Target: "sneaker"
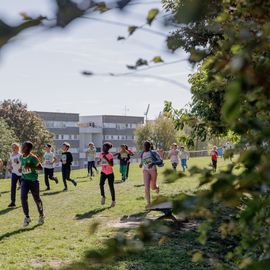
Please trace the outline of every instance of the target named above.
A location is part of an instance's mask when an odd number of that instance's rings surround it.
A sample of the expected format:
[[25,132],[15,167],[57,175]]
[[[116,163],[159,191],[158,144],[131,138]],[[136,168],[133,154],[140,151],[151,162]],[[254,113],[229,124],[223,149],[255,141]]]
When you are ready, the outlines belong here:
[[110,208],[111,206],[111,208],[115,207],[116,203],[115,201],[112,201]]
[[23,227],[27,227],[30,223],[31,221],[30,217],[25,217],[24,221],[23,222]]
[[8,206],[9,208],[16,207],[15,203],[11,202]]
[[50,191],[50,188],[46,188],[45,191]]
[[43,225],[45,220],[45,217],[44,216],[40,216],[38,221],[38,225]]
[[55,176],[54,180],[57,185],[59,182],[58,178],[56,177]]
[[105,205],[106,198],[104,197],[102,197],[101,200],[101,205]]
[[66,187],[62,190],[64,191],[68,191],[68,188]]
[[72,180],[73,185],[76,187],[77,186],[77,182],[74,180]]

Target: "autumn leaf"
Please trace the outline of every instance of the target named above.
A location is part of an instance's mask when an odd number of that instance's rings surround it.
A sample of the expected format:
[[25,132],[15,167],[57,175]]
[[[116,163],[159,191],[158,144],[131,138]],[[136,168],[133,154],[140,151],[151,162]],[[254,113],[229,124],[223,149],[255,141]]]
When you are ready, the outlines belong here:
[[153,21],[159,13],[159,9],[151,9],[148,13],[147,18],[147,22],[150,26],[151,25]]

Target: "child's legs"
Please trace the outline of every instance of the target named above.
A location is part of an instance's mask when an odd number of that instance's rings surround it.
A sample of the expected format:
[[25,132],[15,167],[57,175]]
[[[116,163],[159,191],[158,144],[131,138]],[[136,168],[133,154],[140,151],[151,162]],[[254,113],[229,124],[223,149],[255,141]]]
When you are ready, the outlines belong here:
[[13,173],[12,172],[11,183],[11,202],[14,203],[15,203],[16,199],[16,191],[17,183],[20,178],[20,177]]
[[147,204],[150,204],[150,186],[151,176],[149,172],[149,170],[144,170],[143,173],[144,178],[145,194],[145,198],[147,202]]
[[101,173],[100,178],[100,188],[101,196],[104,197],[105,197],[105,194],[104,185],[107,178],[107,175],[103,173]]
[[128,162],[127,167],[126,177],[128,178],[129,174],[130,164],[130,162]]
[[181,161],[181,165],[183,169],[184,172],[187,166],[186,163],[186,159],[182,159]]
[[178,164],[175,162],[173,162],[172,165],[173,169],[176,170]]
[[39,181],[32,181],[30,184],[30,188],[32,196],[37,206],[38,211],[40,216],[43,216],[43,206],[40,196]]
[[49,177],[50,180],[54,180],[57,178],[55,177],[54,176],[54,169],[52,168],[53,169],[48,169],[48,173]]
[[96,171],[97,173],[98,171],[98,169],[97,169],[95,161],[92,161],[92,166]]
[[67,166],[66,171],[66,180],[69,181],[74,182],[72,181],[75,181],[70,178],[71,172],[71,166]]
[[45,184],[48,189],[50,188],[49,179],[49,169],[45,168],[44,171]]
[[108,182],[109,186],[112,199],[112,201],[115,201],[115,193],[114,184],[114,180],[115,178],[113,173],[109,175],[108,176]]
[[30,189],[29,185],[29,181],[25,180],[22,180],[21,183],[21,202],[24,214],[27,217],[29,217],[29,213],[28,198],[28,194]]
[[151,170],[149,171],[150,173],[151,178],[150,181],[150,185],[152,190],[154,190],[158,189],[157,180],[157,175],[158,177],[157,170]]
[[212,160],[212,164],[214,169],[215,172],[217,168],[217,161],[216,160]]
[[67,184],[66,179],[67,181],[67,175],[66,168],[64,167],[62,167],[62,176],[65,189],[66,187],[67,189]]
[[90,174],[90,170],[91,164],[88,160],[87,167],[88,165],[88,174]]

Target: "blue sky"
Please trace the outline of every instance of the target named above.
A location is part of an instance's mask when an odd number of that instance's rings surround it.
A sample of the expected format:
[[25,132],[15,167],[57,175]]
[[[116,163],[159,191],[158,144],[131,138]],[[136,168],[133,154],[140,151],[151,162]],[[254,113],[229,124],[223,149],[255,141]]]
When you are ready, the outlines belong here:
[[[179,50],[173,55],[167,52],[163,37],[141,31],[137,32],[126,41],[116,41],[118,35],[127,36],[127,28],[80,19],[64,30],[45,31],[38,29],[25,32],[2,50],[0,61],[0,80],[1,84],[0,99],[19,99],[28,104],[30,110],[68,112],[77,112],[83,115],[98,114],[124,114],[124,107],[128,108],[127,115],[143,115],[148,103],[151,103],[150,118],[156,117],[162,109],[164,100],[171,100],[176,108],[184,107],[190,100],[191,96],[188,89],[188,74],[192,73],[191,67],[187,62],[183,62],[154,69],[139,73],[144,74],[156,75],[175,80],[186,86],[185,88],[165,82],[146,77],[125,77],[117,78],[96,76],[92,77],[83,77],[80,72],[84,70],[89,70],[97,73],[112,72],[128,72],[126,65],[135,63],[138,58],[152,59],[155,55],[161,55],[165,62],[169,62],[188,58],[184,52]],[[53,8],[50,0],[1,0],[0,17],[11,23],[21,20],[18,13],[25,11],[32,15],[40,13],[53,18]],[[153,7],[160,7],[159,3],[150,5],[145,4],[131,7],[124,13],[113,11],[100,15],[93,15],[101,18],[126,23],[130,25],[142,25],[149,9]],[[152,28],[167,34],[170,29],[164,28],[158,20]],[[149,0],[143,0],[144,3]]]

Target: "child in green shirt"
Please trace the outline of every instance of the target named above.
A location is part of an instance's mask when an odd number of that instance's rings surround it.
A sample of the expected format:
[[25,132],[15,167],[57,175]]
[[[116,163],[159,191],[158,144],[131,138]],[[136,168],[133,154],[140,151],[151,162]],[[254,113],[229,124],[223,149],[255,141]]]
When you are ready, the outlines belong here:
[[23,224],[23,228],[24,227],[28,226],[31,221],[29,214],[28,198],[28,194],[30,191],[36,204],[39,213],[39,217],[38,224],[41,225],[44,223],[44,218],[43,207],[42,202],[40,196],[40,191],[39,187],[38,174],[37,170],[42,170],[41,163],[37,156],[32,153],[33,145],[31,141],[27,141],[23,143],[22,147],[21,166],[20,170],[22,174],[21,185],[21,201],[23,210],[25,217]]

